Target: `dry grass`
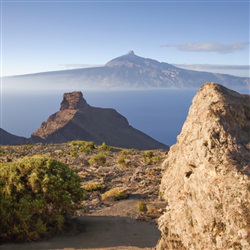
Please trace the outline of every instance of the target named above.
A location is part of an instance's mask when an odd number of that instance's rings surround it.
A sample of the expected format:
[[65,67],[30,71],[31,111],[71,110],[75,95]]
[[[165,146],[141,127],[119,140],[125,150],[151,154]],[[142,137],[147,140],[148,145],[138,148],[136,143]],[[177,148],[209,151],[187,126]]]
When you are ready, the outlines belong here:
[[119,200],[127,198],[128,195],[127,195],[125,191],[126,191],[126,189],[120,188],[116,188],[112,189],[108,191],[101,195],[103,201],[104,200],[111,200],[109,201]]
[[88,183],[84,185],[83,184],[83,189],[88,192],[94,191],[101,190],[105,188],[105,185],[97,182],[90,182]]

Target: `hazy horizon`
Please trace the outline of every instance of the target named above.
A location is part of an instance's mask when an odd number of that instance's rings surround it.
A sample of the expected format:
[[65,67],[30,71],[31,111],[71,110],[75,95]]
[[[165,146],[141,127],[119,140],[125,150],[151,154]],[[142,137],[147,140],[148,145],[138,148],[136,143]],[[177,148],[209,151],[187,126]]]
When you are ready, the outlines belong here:
[[218,1],[207,1],[203,0],[195,1],[121,1],[54,1],[37,0],[27,1],[19,0],[13,1],[1,0],[1,76],[20,75],[32,73],[62,70],[74,67],[74,65],[102,65],[114,58],[124,54],[133,49],[137,55],[163,62],[194,68],[201,70],[211,68],[219,73],[224,73],[243,76],[248,76],[246,67],[249,66],[249,0],[237,1],[226,0]]
[[[250,77],[250,65],[232,65],[204,64],[175,64],[173,63],[174,66],[185,69],[197,71],[206,72],[212,73],[227,74],[240,77]],[[106,64],[98,65],[78,64],[65,64],[60,66],[63,68],[61,68],[48,70],[49,71],[31,72],[25,73],[18,75],[3,75],[2,77],[22,76],[25,75],[50,72],[61,71],[75,69],[91,68],[100,67],[104,66]],[[163,63],[167,63],[169,62],[165,62]]]

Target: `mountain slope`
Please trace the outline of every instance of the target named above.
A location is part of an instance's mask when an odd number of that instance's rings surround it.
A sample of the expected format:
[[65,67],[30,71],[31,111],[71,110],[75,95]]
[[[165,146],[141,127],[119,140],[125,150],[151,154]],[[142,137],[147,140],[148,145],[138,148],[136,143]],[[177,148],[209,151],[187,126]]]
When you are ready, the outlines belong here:
[[28,139],[26,138],[17,136],[7,132],[7,131],[4,130],[0,128],[0,145],[17,145],[26,144],[28,143]]
[[88,68],[68,70],[41,73],[4,78],[3,84],[6,88],[11,86],[33,88],[62,88],[75,89],[76,87],[81,88],[164,88],[199,88],[206,81],[216,82],[229,87],[250,87],[250,80],[246,77],[238,77],[230,75],[203,72],[188,70],[179,68],[167,63],[161,63],[155,60],[136,56],[132,50],[127,54],[116,58],[110,61],[101,67]]
[[167,158],[164,163],[165,172],[161,182],[161,193],[168,204],[166,211],[159,221],[159,226],[162,233],[162,237],[157,249],[178,249],[179,245],[187,249],[250,249],[250,153],[250,96],[240,94],[215,83],[206,83],[195,96],[187,118],[175,145],[171,147]]
[[83,97],[81,92],[64,93],[64,98],[61,104],[60,111],[50,116],[47,121],[42,124],[41,127],[32,134],[32,140],[38,142],[59,143],[74,140],[83,140],[92,141],[98,144],[105,142],[109,145],[128,148],[149,149],[169,149],[166,145],[160,143],[138,130],[129,125],[128,120],[113,109],[107,109],[91,107]]

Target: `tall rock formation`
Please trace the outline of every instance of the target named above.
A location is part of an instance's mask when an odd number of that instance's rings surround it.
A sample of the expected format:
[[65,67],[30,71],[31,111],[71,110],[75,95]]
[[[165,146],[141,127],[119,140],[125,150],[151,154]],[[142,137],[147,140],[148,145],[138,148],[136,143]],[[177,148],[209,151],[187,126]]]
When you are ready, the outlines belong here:
[[162,235],[156,249],[242,249],[250,249],[250,99],[248,95],[242,95],[217,84],[211,83],[205,83],[195,96],[187,118],[185,122],[176,144],[170,148],[168,156],[163,165],[165,169],[161,184],[160,191],[167,203],[166,212],[159,218],[159,225]]
[[41,127],[32,134],[32,140],[38,142],[59,143],[74,140],[82,140],[93,141],[98,144],[105,142],[109,145],[127,148],[150,149],[164,149],[168,150],[167,146],[157,141],[129,125],[128,120],[113,109],[94,108],[88,105],[81,92],[65,93],[62,101],[60,111],[50,116],[47,121],[42,124]]
[[1,128],[0,129],[0,145],[17,145],[26,144],[30,141],[27,138],[14,135],[8,132]]

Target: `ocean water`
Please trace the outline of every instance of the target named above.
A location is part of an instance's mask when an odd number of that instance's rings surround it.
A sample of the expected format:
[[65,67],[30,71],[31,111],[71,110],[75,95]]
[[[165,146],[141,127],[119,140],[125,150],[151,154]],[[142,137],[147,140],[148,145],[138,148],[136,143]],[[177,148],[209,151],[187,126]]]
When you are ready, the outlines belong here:
[[[127,118],[129,124],[147,134],[157,140],[170,146],[176,142],[176,137],[180,132],[187,115],[192,100],[197,91],[193,89],[178,90],[168,89],[162,90],[112,91],[89,91],[81,90],[85,99],[91,106],[105,108],[111,108],[115,109],[121,114]],[[28,137],[52,114],[58,111],[65,91],[61,90],[57,92],[40,92],[18,93],[3,92],[1,96],[1,127],[12,134]]]

